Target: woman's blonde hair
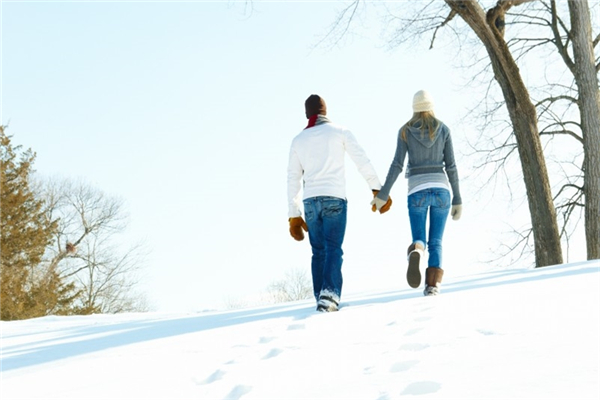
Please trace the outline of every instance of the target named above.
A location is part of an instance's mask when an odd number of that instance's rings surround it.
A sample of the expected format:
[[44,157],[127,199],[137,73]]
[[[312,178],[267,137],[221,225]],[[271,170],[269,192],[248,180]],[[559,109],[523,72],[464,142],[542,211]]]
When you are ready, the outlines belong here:
[[401,136],[403,141],[407,141],[406,135],[406,131],[407,127],[415,125],[420,122],[421,136],[424,136],[426,127],[428,129],[430,141],[434,139],[438,129],[439,129],[440,123],[435,116],[433,111],[424,111],[422,112],[415,112],[410,120],[403,125],[401,129]]

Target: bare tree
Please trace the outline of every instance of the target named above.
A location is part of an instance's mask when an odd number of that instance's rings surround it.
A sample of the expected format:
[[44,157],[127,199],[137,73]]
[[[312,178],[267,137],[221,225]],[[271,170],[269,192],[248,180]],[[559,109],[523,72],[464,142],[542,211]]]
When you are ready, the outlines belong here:
[[[593,47],[597,47],[600,35],[592,39],[592,22],[587,1],[558,3],[554,1],[534,1],[511,15],[511,29],[513,36],[506,42],[517,60],[526,61],[545,60],[552,73],[547,75],[542,71],[537,76],[545,81],[541,86],[530,77],[528,85],[537,110],[540,135],[547,145],[557,138],[556,152],[546,149],[546,161],[556,164],[554,170],[558,172],[554,175],[553,198],[558,216],[561,220],[560,233],[568,248],[570,235],[575,231],[583,213],[585,214],[587,259],[599,258],[598,250],[600,233],[598,227],[600,216],[598,211],[599,195],[597,191],[599,179],[598,125],[600,110],[598,106],[598,65],[594,59]],[[504,169],[518,145],[512,138],[512,126],[498,124],[491,126],[493,122],[503,120],[495,116],[502,109],[502,102],[493,100],[493,96],[486,96],[487,107],[483,115],[483,130],[494,130],[494,137],[486,137],[480,140],[475,151],[486,155],[482,166],[491,163],[496,164],[495,174]],[[585,57],[575,57],[575,37],[579,37],[578,44]],[[530,232],[519,232],[520,242],[527,242],[531,237]],[[578,147],[579,151],[574,154],[565,151],[565,145],[569,148]],[[579,15],[577,22],[573,22],[575,15]]]
[[143,261],[143,250],[141,245],[121,246],[117,239],[126,226],[126,217],[123,210],[123,204],[120,199],[106,195],[101,191],[85,183],[66,180],[48,180],[42,184],[41,195],[47,202],[49,218],[58,220],[58,228],[52,244],[46,249],[45,264],[47,268],[59,271],[61,277],[74,283],[79,294],[75,303],[73,312],[82,314],[101,313],[114,313],[132,311],[146,311],[147,307],[144,297],[140,294],[136,294],[134,289],[139,282],[138,277]]
[[271,283],[268,289],[270,296],[275,303],[287,302],[292,301],[308,299],[313,296],[312,284],[305,270],[301,269],[293,269],[285,273],[285,278]]
[[[591,20],[588,1],[581,1],[569,0],[568,4],[570,13],[571,29],[569,37],[573,44],[574,62],[569,62],[568,54],[562,53],[564,59],[574,75],[579,95],[578,100],[580,113],[581,127],[583,134],[584,162],[584,192],[586,201],[585,216],[587,259],[600,259],[600,95],[598,87],[598,72],[600,65],[595,59],[593,50],[600,40],[600,34],[592,40]],[[559,44],[560,38],[556,38]]]
[[[562,262],[561,236],[568,241],[568,229],[577,210],[584,210],[588,259],[600,258],[600,202],[599,197],[600,173],[598,128],[599,124],[598,73],[600,64],[593,51],[600,41],[600,35],[593,36],[588,1],[568,0],[568,21],[561,19],[555,0],[507,0],[487,1],[465,0],[445,0],[410,3],[397,7],[385,5],[387,17],[386,25],[391,32],[388,45],[392,48],[410,41],[418,42],[425,37],[429,38],[431,48],[441,30],[453,32],[459,49],[464,52],[462,45],[473,32],[486,51],[486,57],[479,57],[471,51],[472,66],[485,64],[482,72],[489,65],[502,93],[502,100],[485,103],[484,124],[494,124],[508,135],[489,148],[474,150],[487,155],[485,161],[497,164],[494,173],[502,172],[511,155],[519,155],[531,218],[531,232],[520,233],[521,243],[533,239],[537,267]],[[522,79],[517,61],[538,51],[547,51],[555,47],[572,75],[572,81],[564,83],[552,77],[546,86],[552,88],[536,100],[532,99]],[[553,197],[542,144],[543,136],[551,138],[561,136],[573,138],[582,148],[583,157],[557,161],[564,172]],[[326,37],[334,37],[335,45],[349,30],[350,24],[365,1],[356,0],[349,3],[339,14]],[[505,108],[511,123],[502,125],[493,115]],[[510,30],[517,31],[520,24],[524,28],[507,40],[504,35]],[[558,209],[563,222],[559,233],[556,213]],[[468,28],[455,22],[457,16],[463,20]],[[579,111],[578,118],[573,118],[572,109]],[[538,95],[544,91],[539,88],[533,88]],[[544,29],[543,35],[535,36]],[[488,95],[493,87],[488,86]]]
[[271,282],[265,292],[250,296],[244,297],[228,297],[224,299],[224,304],[227,309],[235,309],[281,303],[307,299],[312,298],[313,294],[312,283],[305,270],[299,269],[291,269],[286,272],[284,278]]
[[445,0],[451,9],[450,14],[459,15],[475,33],[486,48],[496,80],[501,87],[512,125],[520,158],[531,218],[537,267],[562,263],[561,244],[549,180],[537,125],[537,114],[526,87],[522,79],[517,65],[504,39],[505,17],[507,11],[514,6],[528,1],[500,1],[486,13],[477,1],[459,1]]

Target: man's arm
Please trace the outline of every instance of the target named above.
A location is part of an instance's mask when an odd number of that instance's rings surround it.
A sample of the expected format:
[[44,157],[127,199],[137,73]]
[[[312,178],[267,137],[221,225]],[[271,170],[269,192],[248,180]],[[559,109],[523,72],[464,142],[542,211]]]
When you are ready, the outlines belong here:
[[293,218],[301,216],[300,204],[301,190],[301,182],[303,174],[303,169],[297,154],[294,149],[293,143],[289,153],[288,174],[287,188],[288,200],[288,217]]
[[381,183],[375,170],[364,150],[359,144],[354,136],[350,131],[345,129],[344,131],[345,147],[346,151],[356,166],[359,172],[368,184],[371,190],[379,190],[381,187]]

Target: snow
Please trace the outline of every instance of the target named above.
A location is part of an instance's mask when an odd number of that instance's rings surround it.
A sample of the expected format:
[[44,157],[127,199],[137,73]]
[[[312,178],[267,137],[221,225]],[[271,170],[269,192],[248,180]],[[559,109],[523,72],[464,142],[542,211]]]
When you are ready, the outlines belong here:
[[317,313],[312,300],[242,310],[181,314],[150,313],[72,317],[47,317],[22,321],[1,322],[2,340],[0,397],[4,400],[29,399],[333,399],[387,400],[403,398],[459,399],[600,399],[600,262],[596,260],[536,269],[511,269],[454,278],[448,271],[439,297],[423,297],[421,292],[400,282],[396,291],[357,294],[342,297],[343,308],[338,313]]

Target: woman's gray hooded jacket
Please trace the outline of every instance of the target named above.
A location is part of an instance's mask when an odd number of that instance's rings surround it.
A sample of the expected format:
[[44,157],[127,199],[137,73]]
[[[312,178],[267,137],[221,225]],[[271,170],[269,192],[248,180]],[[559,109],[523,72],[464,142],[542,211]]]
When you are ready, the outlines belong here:
[[408,154],[408,163],[406,171],[406,178],[423,174],[442,174],[446,174],[451,187],[453,196],[452,205],[462,204],[459,187],[459,180],[454,155],[452,142],[449,128],[442,122],[438,120],[440,125],[432,141],[429,137],[429,133],[426,127],[422,130],[420,123],[406,127],[406,143],[402,138],[400,129],[398,136],[396,153],[390,167],[384,185],[376,196],[384,201],[388,199],[391,188],[402,171],[407,152]]

